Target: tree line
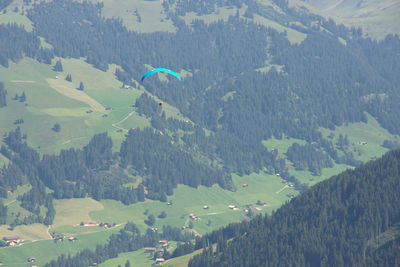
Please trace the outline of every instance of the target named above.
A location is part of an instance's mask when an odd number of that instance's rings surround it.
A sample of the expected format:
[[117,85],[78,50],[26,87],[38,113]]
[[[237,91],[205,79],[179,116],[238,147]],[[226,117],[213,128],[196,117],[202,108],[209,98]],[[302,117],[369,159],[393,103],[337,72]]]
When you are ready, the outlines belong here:
[[[399,237],[395,236],[389,242],[376,246],[377,237],[400,222],[400,196],[397,192],[400,188],[400,150],[395,150],[384,155],[381,159],[369,162],[353,170],[348,170],[314,186],[288,203],[284,205],[271,215],[259,216],[249,222],[231,225],[206,235],[197,241],[193,249],[203,248],[203,252],[189,261],[189,266],[339,266],[352,265],[375,266],[396,266],[399,262]],[[218,244],[215,250],[209,244]]]

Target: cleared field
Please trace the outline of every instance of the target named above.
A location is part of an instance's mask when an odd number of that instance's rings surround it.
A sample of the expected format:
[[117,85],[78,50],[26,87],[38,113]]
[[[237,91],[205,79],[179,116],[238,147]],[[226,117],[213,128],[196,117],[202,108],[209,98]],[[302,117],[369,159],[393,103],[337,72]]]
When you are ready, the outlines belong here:
[[32,31],[33,27],[32,26],[32,22],[25,16],[18,13],[12,12],[8,12],[4,14],[0,14],[0,24],[15,23],[20,26],[22,26],[24,27],[26,31]]
[[82,221],[86,221],[91,220],[89,213],[96,210],[101,210],[105,207],[99,202],[90,198],[85,198],[83,199],[70,199],[54,200],[54,206],[56,211],[56,215],[52,226],[69,225],[74,225],[78,224]]
[[[101,200],[105,210],[94,211],[89,214],[91,218],[97,221],[103,221],[119,223],[132,221],[136,224],[143,230],[149,227],[143,223],[148,215],[152,214],[156,217],[155,226],[160,228],[163,225],[172,225],[177,227],[188,226],[189,221],[188,216],[191,213],[195,213],[200,219],[194,223],[194,228],[198,233],[203,234],[232,222],[237,222],[247,218],[243,209],[246,204],[254,204],[259,200],[267,203],[267,206],[261,208],[261,212],[270,212],[278,207],[287,200],[286,194],[289,193],[297,194],[293,189],[287,189],[278,194],[274,193],[283,187],[280,178],[267,174],[261,173],[242,177],[234,176],[233,179],[237,188],[237,192],[232,192],[224,190],[216,186],[208,188],[202,186],[197,189],[182,185],[175,189],[174,195],[168,199],[173,202],[169,207],[167,204],[156,201],[147,201],[126,206],[119,202],[111,200]],[[162,219],[156,218],[163,211],[167,212],[167,218]],[[239,210],[230,210],[227,205],[236,205]],[[208,206],[208,209],[203,209],[204,204]],[[248,183],[247,187],[242,186],[243,183]],[[147,209],[148,214],[144,214]]]
[[140,267],[146,267],[151,266],[152,263],[154,263],[151,253],[145,253],[144,249],[140,249],[140,250],[132,252],[128,252],[119,254],[117,258],[110,259],[99,265],[99,266],[104,267],[114,267],[120,265],[125,267],[125,263],[129,260],[131,266]]
[[91,0],[94,2],[104,2],[103,15],[108,18],[119,18],[123,19],[123,23],[128,29],[140,32],[148,32],[163,31],[174,32],[175,28],[171,20],[166,19],[166,15],[162,6],[162,1],[157,0],[153,1],[139,0],[126,1],[116,0]]
[[[367,113],[368,123],[354,123],[337,127],[334,131],[330,131],[326,129],[320,129],[324,136],[334,135],[333,142],[336,143],[341,133],[343,136],[347,135],[349,140],[350,146],[354,153],[355,158],[361,160],[365,162],[371,160],[372,158],[379,157],[389,150],[381,146],[384,140],[398,140],[399,137],[391,134],[385,129],[381,127],[379,123],[372,116]],[[366,142],[366,144],[359,143],[361,142]]]
[[94,250],[98,244],[102,244],[106,243],[110,235],[117,233],[122,228],[118,227],[116,228],[94,233],[75,235],[78,240],[74,242],[66,241],[56,243],[52,240],[43,240],[34,242],[30,242],[18,247],[0,248],[0,258],[5,266],[22,266],[20,267],[32,266],[27,264],[27,257],[35,257],[36,259],[35,265],[42,266],[46,263],[56,258],[62,254],[69,254],[72,256],[84,249],[88,248]]
[[201,253],[204,250],[197,250],[192,253],[175,258],[169,260],[165,262],[164,266],[169,267],[187,267],[189,262],[192,257],[196,255]]
[[[12,236],[18,236],[22,238],[24,240],[38,240],[49,239],[52,237],[48,234],[47,230],[48,230],[47,226],[40,224],[36,224],[26,225],[22,225],[18,226],[12,231],[8,230],[8,225],[1,225],[0,228],[0,235],[1,237]],[[0,256],[1,254],[1,249],[0,251]]]
[[95,100],[89,96],[83,91],[77,90],[76,87],[72,86],[72,84],[64,80],[60,79],[46,79],[50,86],[58,92],[72,99],[77,100],[83,102],[87,104],[91,107],[93,111],[98,112],[104,112],[105,108],[99,103]]
[[254,18],[254,22],[267,27],[270,27],[278,31],[278,32],[282,32],[286,31],[287,35],[287,39],[293,44],[298,44],[302,42],[307,36],[307,34],[302,33],[291,28],[287,27],[281,25],[276,22],[261,16],[255,13]]
[[[114,73],[116,66],[110,65],[109,70],[105,72],[96,69],[82,60],[74,59],[62,59],[64,72],[59,73],[52,71],[52,66],[39,63],[26,57],[17,63],[10,62],[9,68],[0,67],[0,80],[4,82],[7,92],[7,105],[0,114],[0,134],[4,134],[17,126],[13,123],[18,119],[23,119],[24,123],[19,125],[24,133],[28,134],[28,143],[42,153],[52,153],[72,147],[81,147],[87,144],[93,134],[107,131],[115,143],[114,151],[117,151],[124,137],[124,133],[120,133],[111,125],[120,121],[135,109],[132,107],[137,97],[141,96],[142,91],[134,89],[128,90],[121,89],[122,83],[116,80]],[[150,125],[148,119],[134,113],[131,117],[118,126],[125,128],[141,128]],[[12,100],[16,95],[20,96],[23,91],[26,96],[26,102],[22,103],[18,100]],[[58,122],[61,126],[61,131],[57,133],[51,129]],[[83,92],[76,90],[81,80],[86,88]],[[71,73],[73,82],[67,82],[64,77]],[[102,112],[85,113],[89,109]],[[50,86],[48,82],[61,92],[61,94]],[[71,94],[75,99],[69,98]],[[0,160],[0,165],[5,160]]]

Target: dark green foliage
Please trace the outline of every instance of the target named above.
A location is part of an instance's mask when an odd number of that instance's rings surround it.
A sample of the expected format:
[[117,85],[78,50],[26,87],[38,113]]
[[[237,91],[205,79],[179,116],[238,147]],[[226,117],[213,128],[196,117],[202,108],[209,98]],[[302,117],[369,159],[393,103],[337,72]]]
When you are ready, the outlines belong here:
[[6,98],[7,92],[7,90],[5,90],[3,82],[0,82],[0,108],[5,107],[7,104]]
[[52,130],[56,132],[60,132],[61,131],[61,127],[59,123],[55,123],[53,127],[52,126]]
[[[163,227],[163,233],[160,234],[149,229],[148,228],[145,234],[141,234],[134,223],[128,222],[124,228],[117,234],[113,234],[109,239],[108,243],[104,245],[98,245],[95,250],[86,249],[81,251],[74,256],[69,256],[63,255],[43,266],[47,267],[86,266],[90,266],[93,262],[102,263],[108,259],[117,257],[119,253],[135,251],[144,247],[155,247],[160,239],[166,239],[186,242],[193,238],[193,235],[183,235],[178,228],[168,227]],[[168,256],[167,252],[164,257]]]
[[[287,179],[287,172],[282,160],[277,159],[261,145],[261,141],[272,137],[281,138],[283,134],[316,143],[323,153],[330,156],[315,166],[308,166],[318,174],[319,168],[333,160],[338,163],[359,164],[347,153],[339,159],[331,145],[327,145],[318,130],[322,126],[330,129],[347,122],[366,122],[365,110],[378,118],[379,122],[393,133],[400,132],[400,121],[397,116],[389,115],[399,113],[399,97],[395,89],[399,84],[398,73],[400,69],[398,62],[392,55],[397,55],[400,39],[396,36],[390,36],[379,42],[361,38],[361,32],[357,29],[348,29],[318,16],[290,9],[285,1],[276,1],[277,5],[287,14],[283,15],[252,0],[246,1],[249,15],[258,14],[284,25],[308,34],[306,39],[298,45],[292,45],[283,33],[240,19],[238,14],[226,20],[208,24],[196,19],[189,27],[178,18],[190,11],[199,14],[209,14],[219,6],[241,6],[243,1],[204,1],[181,0],[164,2],[163,6],[177,29],[176,34],[162,33],[142,34],[128,31],[118,20],[106,20],[100,16],[102,5],[94,5],[88,2],[79,3],[65,0],[62,6],[55,2],[40,2],[28,11],[28,16],[35,24],[35,28],[54,48],[54,54],[61,57],[87,57],[87,61],[100,69],[106,69],[108,64],[114,63],[123,67],[116,70],[116,76],[125,84],[131,84],[133,79],[138,80],[145,71],[143,61],[155,65],[173,65],[175,70],[184,69],[197,74],[185,77],[182,83],[171,80],[167,83],[154,79],[146,80],[146,89],[159,98],[175,106],[200,128],[186,133],[182,139],[188,147],[205,156],[211,161],[217,160],[230,172],[244,174],[266,169],[270,172],[279,172]],[[145,93],[136,102],[139,113],[151,118],[152,126],[159,130],[166,129],[174,131],[194,125],[160,117],[160,107]],[[283,67],[281,74],[273,69],[266,74],[254,70],[264,66],[267,60]],[[213,131],[207,137],[201,133],[203,128]],[[306,28],[297,26],[291,21],[300,21]],[[329,29],[332,34],[322,33],[321,28]],[[346,46],[337,40],[339,36],[347,42]],[[171,193],[171,186],[167,185],[167,194]],[[382,93],[390,97],[381,99]]]
[[62,72],[63,70],[63,69],[62,65],[61,60],[58,60],[55,65],[53,69],[54,69],[54,71],[58,72]]
[[385,139],[382,145],[382,146],[387,148],[389,149],[393,149],[400,148],[400,142],[396,140],[397,141],[386,140]]
[[21,117],[20,119],[16,119],[14,122],[14,125],[23,124],[24,122],[24,121]]
[[67,74],[66,78],[64,79],[70,82],[72,82],[72,78],[71,74]]
[[155,222],[155,216],[152,214],[150,214],[147,219],[148,220],[143,221],[149,226],[153,226]]
[[329,168],[333,167],[333,163],[330,157],[325,153],[320,150],[316,145],[309,144],[303,145],[305,146],[295,143],[289,147],[286,154],[288,159],[293,162],[296,169],[301,170],[307,170],[311,171],[315,175],[321,175],[322,168]]
[[10,4],[14,1],[12,0],[4,0],[0,2],[0,11],[4,9]]
[[3,202],[0,198],[0,225],[4,224],[6,223],[7,215],[7,206],[3,205]]
[[26,100],[26,96],[24,91],[19,98],[19,102],[25,102]]
[[158,216],[158,218],[163,219],[167,217],[167,215],[165,211],[162,211]]
[[[219,248],[215,254],[205,249],[203,253],[190,261],[189,266],[340,266],[392,266],[395,261],[398,265],[399,255],[395,250],[399,247],[398,241],[390,243],[374,252],[374,248],[369,246],[369,240],[372,240],[395,224],[400,222],[400,154],[400,149],[386,154],[381,159],[370,162],[355,169],[346,171],[339,175],[318,184],[283,206],[271,216],[258,216],[249,222],[234,224],[207,235],[197,242],[195,248],[205,247],[206,242],[217,243]],[[222,242],[232,238],[234,239],[226,245]]]
[[386,266],[390,267],[393,266],[400,266],[400,237],[397,237],[397,238],[390,241],[375,250],[373,250],[367,254],[366,266]]
[[147,197],[153,199],[160,199],[167,200],[164,194],[171,195],[176,185],[182,183],[194,187],[201,185],[210,186],[217,183],[222,187],[226,189],[232,189],[232,182],[230,177],[220,170],[211,168],[194,160],[192,156],[175,145],[171,144],[170,138],[158,130],[148,128],[141,130],[131,130],[125,140],[121,145],[120,154],[121,161],[123,166],[131,166],[146,178],[143,182],[148,191]]
[[83,91],[84,90],[84,86],[83,82],[80,82],[79,87],[76,89]]

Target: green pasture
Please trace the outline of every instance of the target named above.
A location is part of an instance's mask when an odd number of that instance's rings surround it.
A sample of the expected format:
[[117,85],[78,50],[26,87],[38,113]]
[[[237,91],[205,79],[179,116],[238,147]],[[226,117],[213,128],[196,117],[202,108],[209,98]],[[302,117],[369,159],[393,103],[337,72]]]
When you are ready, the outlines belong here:
[[110,259],[99,265],[101,267],[115,267],[119,265],[124,266],[128,259],[131,265],[131,266],[140,267],[146,267],[151,266],[152,263],[154,263],[153,258],[153,253],[146,253],[144,249],[140,249],[140,250],[132,252],[128,252],[119,254],[117,258]]
[[[34,224],[26,225],[22,225],[16,226],[14,230],[12,231],[8,229],[9,225],[1,225],[0,228],[0,238],[6,237],[9,236],[18,236],[24,240],[30,240],[28,241],[37,240],[44,240],[49,239],[51,238],[49,234],[47,233],[48,227],[43,224],[36,223]],[[0,260],[1,258],[1,248],[0,250]]]
[[[355,159],[365,162],[381,156],[389,150],[386,148],[382,147],[384,140],[399,140],[399,136],[392,135],[377,122],[377,120],[367,113],[368,122],[350,123],[337,127],[333,130],[322,128],[319,129],[324,137],[325,138],[332,141],[335,146],[341,134],[348,137],[349,145],[346,149],[347,151],[352,153]],[[335,162],[333,168],[323,168],[321,176],[314,176],[310,171],[305,171],[295,170],[291,162],[287,160],[285,154],[288,148],[295,143],[302,145],[307,143],[303,140],[284,137],[281,139],[271,138],[262,142],[264,146],[266,146],[268,150],[277,149],[279,157],[286,159],[286,163],[290,174],[296,177],[300,182],[312,185],[352,167],[345,164],[336,164]],[[366,142],[365,146],[359,142]],[[343,154],[340,150],[339,155]]]
[[[135,113],[128,116],[134,109],[133,105],[142,92],[134,88],[127,90],[121,88],[122,83],[116,80],[115,73],[116,65],[110,65],[109,70],[105,72],[94,68],[82,59],[61,59],[64,72],[53,72],[52,66],[39,63],[29,58],[25,58],[17,63],[10,62],[9,68],[0,67],[0,80],[4,82],[7,93],[7,105],[0,114],[0,134],[6,133],[17,126],[13,123],[18,119],[23,119],[24,123],[20,124],[23,133],[28,134],[28,143],[42,153],[52,153],[72,147],[81,147],[87,144],[94,134],[107,131],[115,143],[114,150],[118,150],[119,145],[125,137],[126,131],[120,132],[113,124],[127,130],[131,128],[142,128],[150,125],[148,119]],[[92,103],[99,104],[108,109],[101,112],[86,113]],[[84,84],[85,88],[84,92],[78,92],[73,96],[67,94],[74,94],[74,88],[78,87],[81,80]],[[17,100],[12,100],[17,93],[19,97],[23,91],[26,95],[26,102],[22,103]],[[50,86],[59,86],[58,90],[63,90],[67,84],[70,93],[61,93]],[[51,129],[58,122],[61,126],[61,131],[57,133]],[[64,80],[67,74],[71,74],[73,82],[69,83]],[[170,109],[172,114],[175,110],[171,107]],[[80,96],[86,97],[80,100]],[[2,158],[0,163],[5,162]]]
[[305,145],[306,141],[300,139],[292,138],[287,137],[283,135],[282,139],[277,139],[274,137],[267,140],[262,141],[263,145],[270,151],[274,149],[278,150],[278,154],[280,157],[284,157],[284,155],[287,151],[289,147],[293,145],[294,143],[298,143],[300,145]]
[[[398,140],[399,137],[391,134],[378,123],[370,114],[366,113],[368,119],[368,123],[358,122],[360,123],[351,123],[338,127],[333,131],[325,129],[320,129],[326,139],[330,135],[334,135],[333,140],[332,138],[333,143],[336,143],[338,139],[340,134],[348,136],[349,144],[349,149],[352,151],[355,158],[364,162],[368,161],[376,157],[380,157],[389,150],[381,146],[384,140]],[[360,144],[360,142],[366,142],[365,145]]]
[[0,248],[0,261],[2,261],[5,266],[32,266],[27,264],[27,257],[35,257],[36,259],[35,265],[41,266],[63,254],[69,254],[72,256],[84,249],[88,248],[94,250],[97,245],[106,243],[110,235],[114,233],[118,233],[121,227],[115,228],[94,233],[75,235],[77,241],[73,242],[66,240],[62,242],[55,242],[52,240],[43,240],[32,242],[28,242],[20,246],[16,247]]
[[25,30],[30,32],[33,28],[32,23],[27,17],[19,13],[13,12],[8,12],[4,14],[2,13],[0,13],[0,24],[6,24],[10,23],[10,24],[14,23],[25,28]]
[[166,19],[166,14],[163,9],[161,0],[156,0],[152,1],[146,0],[134,0],[130,1],[116,0],[90,0],[94,2],[104,2],[103,15],[107,18],[122,18],[124,26],[131,30],[139,32],[147,32],[164,31],[173,32],[176,30],[171,20]]
[[227,21],[230,16],[234,16],[239,10],[239,14],[242,15],[248,7],[244,4],[241,9],[224,7],[220,7],[216,8],[216,11],[210,14],[204,15],[198,15],[194,12],[187,12],[183,18],[187,25],[189,25],[195,20],[202,20],[206,23],[208,24],[222,20]]
[[97,201],[90,198],[86,198],[78,199],[64,199],[54,200],[54,206],[56,211],[56,215],[54,219],[53,226],[68,225],[79,225],[83,221],[87,221],[91,220],[89,213],[96,210],[102,210],[103,206]]
[[[120,223],[132,221],[136,224],[143,230],[149,227],[143,223],[151,213],[157,218],[154,227],[160,228],[164,225],[170,225],[180,227],[189,225],[189,220],[188,216],[191,212],[195,214],[201,219],[194,221],[194,230],[200,234],[203,234],[232,222],[238,222],[248,217],[243,210],[246,204],[254,204],[259,200],[267,203],[267,206],[261,207],[261,213],[270,212],[278,207],[288,199],[286,193],[297,193],[292,189],[285,189],[279,193],[275,193],[284,187],[279,177],[262,173],[240,177],[234,174],[233,179],[237,188],[236,192],[224,190],[217,186],[213,186],[209,188],[202,186],[196,189],[188,186],[180,185],[175,190],[173,196],[168,199],[173,202],[170,206],[165,203],[149,200],[129,205],[125,205],[120,202],[112,200],[101,200],[104,210],[93,211],[89,213],[90,217],[97,221],[102,221]],[[164,210],[167,214],[167,218],[161,219],[156,217]],[[239,210],[232,210],[227,207],[230,205],[236,205]],[[205,205],[209,206],[209,209],[202,209]],[[246,187],[242,186],[243,182],[249,185]],[[209,219],[212,225],[207,225]],[[148,209],[148,215],[144,214]]]
[[268,27],[272,28],[278,31],[278,32],[282,32],[286,31],[287,35],[287,39],[293,44],[298,44],[302,42],[307,36],[308,35],[288,27],[282,25],[274,21],[261,16],[255,13],[254,17],[253,22]]
[[[3,200],[3,204],[8,207],[7,208],[7,219],[6,223],[9,224],[13,222],[16,218],[18,216],[22,219],[26,216],[30,215],[31,213],[25,209],[20,206],[20,201],[16,200],[18,196],[21,196],[27,192],[31,189],[31,185],[24,185],[22,186],[18,186],[16,190],[12,192],[8,192],[7,194],[7,198]],[[7,228],[9,227],[2,226],[1,228],[0,226],[0,236],[6,236],[8,232]]]

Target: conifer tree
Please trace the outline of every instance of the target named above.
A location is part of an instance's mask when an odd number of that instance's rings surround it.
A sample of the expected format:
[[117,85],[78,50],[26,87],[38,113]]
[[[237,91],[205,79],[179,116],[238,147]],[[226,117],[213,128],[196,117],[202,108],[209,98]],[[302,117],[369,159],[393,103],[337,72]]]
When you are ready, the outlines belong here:
[[63,67],[61,61],[62,60],[58,60],[55,65],[54,67],[54,71],[61,72],[63,71]]

